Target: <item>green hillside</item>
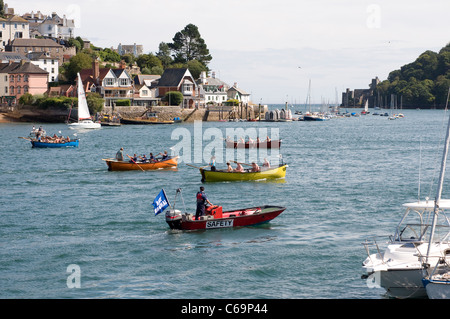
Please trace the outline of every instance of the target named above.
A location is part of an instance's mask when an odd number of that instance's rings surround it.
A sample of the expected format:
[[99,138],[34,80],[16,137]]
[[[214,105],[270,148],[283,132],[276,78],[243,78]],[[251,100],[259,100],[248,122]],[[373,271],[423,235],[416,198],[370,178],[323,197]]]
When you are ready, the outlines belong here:
[[441,108],[445,106],[448,90],[450,86],[450,43],[449,43],[437,53],[432,51],[426,51],[419,56],[414,62],[404,65],[398,70],[390,72],[387,80],[380,82],[377,86],[375,94],[381,97],[389,97],[394,94],[398,97],[402,97],[403,107],[408,108]]

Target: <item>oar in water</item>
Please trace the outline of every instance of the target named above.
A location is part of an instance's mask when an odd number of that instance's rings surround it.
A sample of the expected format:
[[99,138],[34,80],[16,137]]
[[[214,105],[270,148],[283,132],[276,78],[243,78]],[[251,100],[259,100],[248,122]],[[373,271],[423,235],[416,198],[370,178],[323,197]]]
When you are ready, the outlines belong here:
[[31,141],[32,139],[31,138],[21,137],[17,137],[19,138]]
[[203,169],[209,166],[209,165],[198,167],[190,164],[186,164],[186,165],[199,169]]
[[127,154],[125,155],[128,156],[132,162],[138,166],[143,172],[145,172],[140,165],[135,162],[132,158],[132,157]]

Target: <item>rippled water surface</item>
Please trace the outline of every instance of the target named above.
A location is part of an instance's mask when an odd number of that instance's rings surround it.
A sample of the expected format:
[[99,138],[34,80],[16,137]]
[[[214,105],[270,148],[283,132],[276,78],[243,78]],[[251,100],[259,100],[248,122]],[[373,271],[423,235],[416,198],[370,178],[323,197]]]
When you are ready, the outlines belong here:
[[[195,208],[195,194],[201,184],[199,170],[181,163],[176,171],[153,171],[109,172],[102,158],[113,157],[120,147],[124,147],[126,154],[167,151],[179,141],[170,139],[176,127],[194,132],[193,124],[178,124],[167,126],[138,126],[104,127],[99,130],[78,133],[80,147],[73,149],[33,149],[29,142],[17,137],[27,136],[33,124],[0,124],[0,138],[2,142],[0,214],[0,298],[305,298],[362,299],[383,298],[383,290],[369,287],[361,277],[361,263],[366,257],[362,242],[368,237],[383,236],[386,240],[399,220],[403,203],[417,199],[420,179],[420,197],[435,197],[430,183],[438,177],[444,128],[446,121],[443,110],[404,110],[405,118],[393,121],[374,115],[337,119],[324,122],[253,123],[215,122],[203,123],[203,131],[209,128],[219,128],[225,133],[226,128],[277,128],[283,141],[281,152],[289,166],[285,181],[269,182],[208,183],[204,185],[211,201],[228,209],[249,207],[262,204],[286,206],[286,210],[270,223],[256,227],[189,232],[170,231],[162,214],[154,217],[151,202],[163,187],[172,202],[177,188],[181,187],[186,208],[193,212]],[[81,288],[67,288],[68,266],[75,264],[81,271]],[[74,134],[63,124],[47,124],[43,127],[50,133]],[[179,198],[176,205],[183,206]]]

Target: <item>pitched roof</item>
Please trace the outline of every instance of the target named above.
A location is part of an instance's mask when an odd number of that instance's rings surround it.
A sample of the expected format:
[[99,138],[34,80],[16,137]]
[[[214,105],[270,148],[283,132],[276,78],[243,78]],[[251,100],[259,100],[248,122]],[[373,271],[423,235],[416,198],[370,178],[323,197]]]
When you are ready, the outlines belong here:
[[22,46],[27,47],[31,46],[36,47],[62,47],[61,45],[50,39],[29,39],[17,38],[12,41],[12,46]]
[[0,60],[3,61],[9,62],[10,61],[19,62],[20,60],[24,60],[29,61],[29,57],[28,59],[25,55],[13,52],[0,52]]
[[184,68],[180,68],[176,69],[174,68],[172,69],[166,69],[160,79],[159,82],[158,86],[167,87],[178,87],[178,86],[188,70],[188,69]]
[[135,83],[136,84],[140,85],[144,84],[149,85],[152,84],[150,83],[161,78],[161,75],[154,75],[138,74],[140,75],[136,75],[134,79]]
[[27,23],[29,22],[25,19],[19,16],[14,16],[10,18],[9,21],[14,22]]
[[8,63],[4,63],[5,65],[0,69],[0,73],[15,74],[20,74],[24,73],[29,74],[48,74],[48,72],[31,63],[32,62],[27,62],[23,61],[23,62],[16,63],[18,62]]

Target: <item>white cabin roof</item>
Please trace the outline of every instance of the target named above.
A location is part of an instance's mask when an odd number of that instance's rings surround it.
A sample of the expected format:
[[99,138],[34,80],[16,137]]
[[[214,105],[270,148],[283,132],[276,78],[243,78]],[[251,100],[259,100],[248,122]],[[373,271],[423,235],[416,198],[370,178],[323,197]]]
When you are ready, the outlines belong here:
[[[411,203],[406,203],[402,205],[402,206],[415,209],[433,209],[435,204],[434,199],[426,201],[419,201]],[[442,209],[450,209],[450,199],[441,199],[440,202],[439,207]]]

